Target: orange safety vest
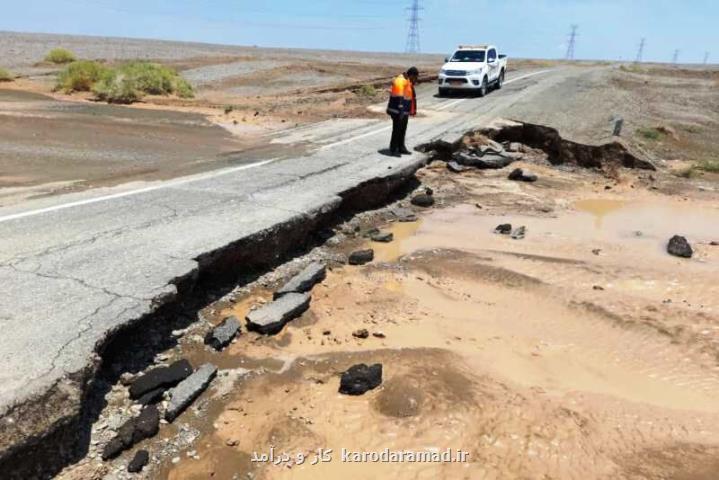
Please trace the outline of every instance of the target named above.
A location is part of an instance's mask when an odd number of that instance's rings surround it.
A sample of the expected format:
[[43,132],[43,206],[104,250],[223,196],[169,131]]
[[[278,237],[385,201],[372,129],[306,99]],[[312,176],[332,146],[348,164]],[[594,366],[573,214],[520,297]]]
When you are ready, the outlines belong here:
[[393,80],[390,90],[390,96],[387,108],[387,113],[391,115],[401,114],[402,115],[416,115],[416,97],[414,87],[411,81],[401,74]]

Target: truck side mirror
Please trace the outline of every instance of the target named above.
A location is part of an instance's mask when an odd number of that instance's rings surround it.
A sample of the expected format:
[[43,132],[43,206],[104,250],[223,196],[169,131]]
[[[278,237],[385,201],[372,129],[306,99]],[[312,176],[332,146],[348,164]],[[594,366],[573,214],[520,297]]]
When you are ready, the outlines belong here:
[[448,63],[449,61],[449,57],[445,57],[444,60],[445,63]]

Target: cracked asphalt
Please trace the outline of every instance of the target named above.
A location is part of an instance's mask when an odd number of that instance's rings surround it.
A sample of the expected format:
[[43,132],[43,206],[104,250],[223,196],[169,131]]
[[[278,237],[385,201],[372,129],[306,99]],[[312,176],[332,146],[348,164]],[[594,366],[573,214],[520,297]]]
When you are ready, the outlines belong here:
[[[0,318],[4,333],[0,348],[0,421],[9,428],[0,429],[0,459],[9,448],[77,414],[84,384],[97,364],[96,352],[111,332],[150,313],[177,294],[175,281],[197,273],[198,259],[244,239],[270,237],[278,225],[299,224],[340,206],[340,195],[367,181],[410,175],[426,161],[419,152],[399,159],[381,154],[390,137],[387,120],[336,120],[287,130],[274,140],[279,144],[300,143],[311,152],[295,158],[282,158],[171,180],[111,187],[36,199],[0,210],[0,284],[4,287],[0,302]],[[424,117],[411,121],[408,137],[415,146],[441,137],[453,142],[470,129],[480,127],[518,105],[549,94],[562,95],[556,86],[593,70],[563,68],[550,71],[516,72],[503,89],[484,98],[450,99],[435,98],[433,84],[421,87],[419,102]]]

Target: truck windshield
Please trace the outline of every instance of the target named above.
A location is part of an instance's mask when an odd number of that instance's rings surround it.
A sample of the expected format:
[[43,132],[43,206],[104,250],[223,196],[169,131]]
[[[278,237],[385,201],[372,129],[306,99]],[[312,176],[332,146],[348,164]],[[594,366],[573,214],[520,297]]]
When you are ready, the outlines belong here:
[[456,52],[450,60],[450,62],[484,62],[485,58],[485,51],[483,50],[474,51],[470,50],[462,50]]

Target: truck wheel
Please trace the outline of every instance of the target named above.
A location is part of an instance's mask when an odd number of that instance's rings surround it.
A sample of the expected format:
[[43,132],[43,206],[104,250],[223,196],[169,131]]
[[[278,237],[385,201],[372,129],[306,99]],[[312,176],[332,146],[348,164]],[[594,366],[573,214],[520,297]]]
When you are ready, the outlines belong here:
[[496,89],[498,89],[498,90],[502,88],[504,81],[505,74],[504,70],[502,70],[497,80],[496,85]]
[[480,97],[484,97],[487,93],[488,87],[488,80],[486,76],[483,79],[482,84],[479,91],[479,95]]

